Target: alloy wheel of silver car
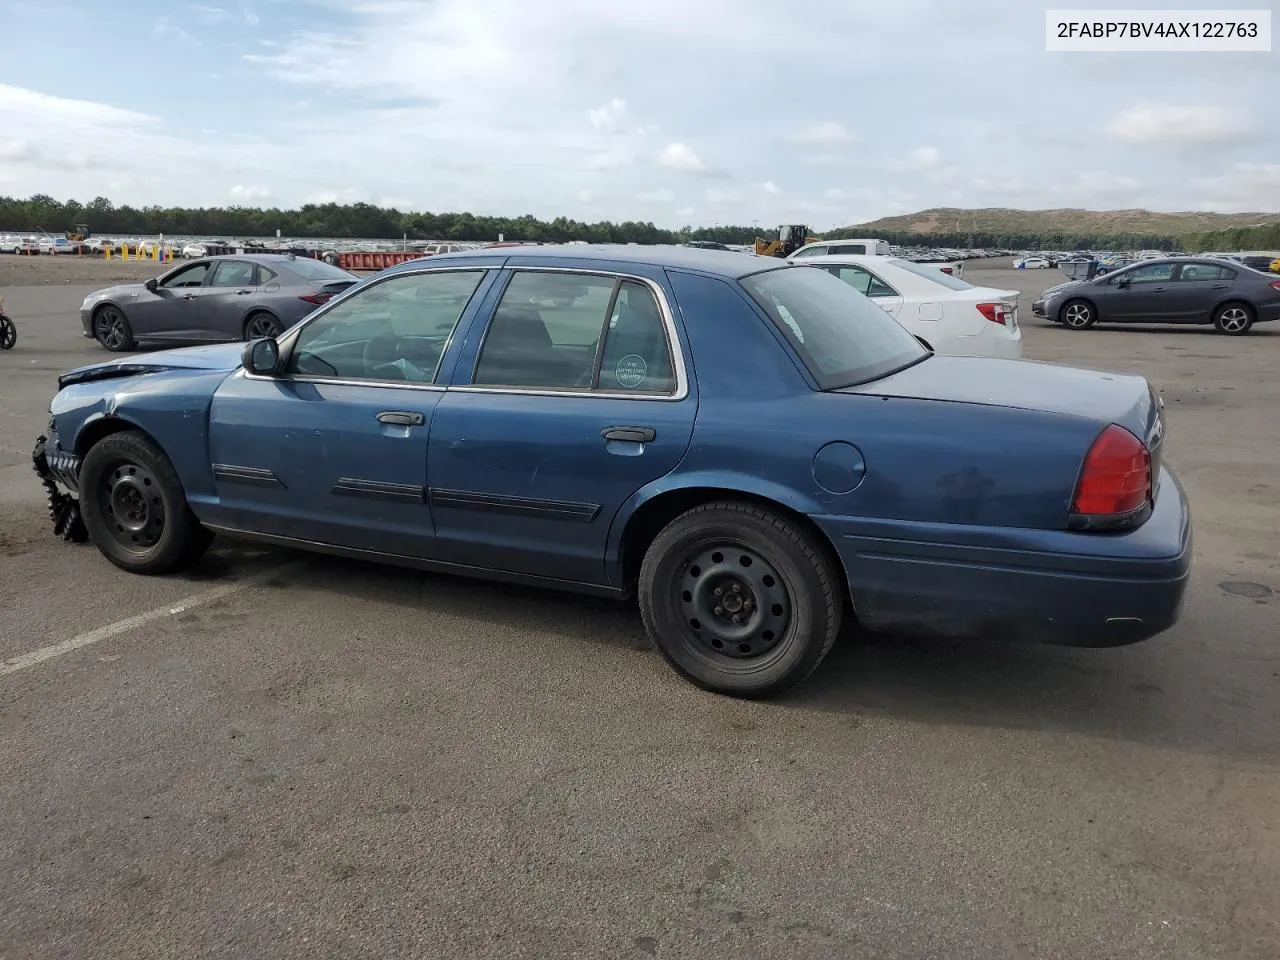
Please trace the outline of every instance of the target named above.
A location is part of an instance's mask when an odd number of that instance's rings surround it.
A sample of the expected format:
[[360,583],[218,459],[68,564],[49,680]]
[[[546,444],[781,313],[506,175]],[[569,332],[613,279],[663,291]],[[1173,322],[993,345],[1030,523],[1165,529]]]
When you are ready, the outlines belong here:
[[280,333],[280,325],[273,316],[263,313],[258,313],[249,318],[245,326],[245,341],[274,337]]
[[1252,317],[1243,305],[1231,304],[1220,309],[1215,318],[1215,326],[1222,333],[1229,335],[1240,335],[1246,333],[1252,325]]
[[1066,305],[1062,312],[1062,321],[1064,325],[1073,329],[1084,329],[1092,325],[1094,321],[1093,311],[1090,305],[1081,301],[1075,301]]
[[132,331],[125,316],[116,308],[108,306],[100,309],[94,316],[94,334],[99,343],[108,350],[113,352],[127,350],[133,345]]

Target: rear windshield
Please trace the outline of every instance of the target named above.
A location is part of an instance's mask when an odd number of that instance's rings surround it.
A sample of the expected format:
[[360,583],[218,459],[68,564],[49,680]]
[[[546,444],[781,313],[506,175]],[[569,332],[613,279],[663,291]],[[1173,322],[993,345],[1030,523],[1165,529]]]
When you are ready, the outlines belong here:
[[823,269],[796,265],[755,274],[742,279],[741,284],[793,346],[823,391],[868,382],[905,368],[930,355],[917,339],[871,300]]
[[974,285],[952,275],[944,273],[935,265],[921,264],[900,258],[896,258],[891,261],[899,268],[925,278],[949,289],[956,290],[974,289]]
[[324,261],[307,257],[299,257],[288,262],[287,267],[290,271],[306,279],[326,282],[347,281],[358,279],[352,274],[345,270],[329,264]]

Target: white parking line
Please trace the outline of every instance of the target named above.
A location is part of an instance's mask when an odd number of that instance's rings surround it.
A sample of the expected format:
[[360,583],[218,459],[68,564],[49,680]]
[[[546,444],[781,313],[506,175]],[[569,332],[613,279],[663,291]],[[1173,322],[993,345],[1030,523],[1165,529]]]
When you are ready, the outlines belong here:
[[253,586],[269,578],[279,576],[290,568],[301,567],[300,563],[289,563],[269,568],[234,582],[225,584],[178,600],[166,605],[86,632],[69,639],[0,662],[0,676],[15,673],[51,659],[129,631],[151,622],[214,602]]

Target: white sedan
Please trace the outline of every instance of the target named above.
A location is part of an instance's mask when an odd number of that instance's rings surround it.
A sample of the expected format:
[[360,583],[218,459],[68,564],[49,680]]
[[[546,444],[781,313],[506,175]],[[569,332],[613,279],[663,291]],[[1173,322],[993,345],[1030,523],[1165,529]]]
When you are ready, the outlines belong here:
[[1018,291],[976,286],[932,267],[896,257],[843,255],[805,258],[803,265],[824,269],[843,280],[878,304],[910,332],[928,343],[939,354],[1017,359],[1022,357],[1022,335],[1017,316]]

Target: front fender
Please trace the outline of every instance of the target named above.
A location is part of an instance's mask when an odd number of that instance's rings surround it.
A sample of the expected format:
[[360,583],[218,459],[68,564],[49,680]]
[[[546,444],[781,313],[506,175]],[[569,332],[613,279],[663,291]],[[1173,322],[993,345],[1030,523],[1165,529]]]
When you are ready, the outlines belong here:
[[228,375],[226,371],[186,370],[164,371],[110,382],[112,389],[104,392],[101,381],[71,385],[58,392],[51,405],[53,424],[58,434],[60,448],[83,456],[87,451],[88,441],[105,420],[112,419],[147,433],[161,448],[172,462],[187,495],[192,501],[215,494],[208,452],[208,426],[211,401],[218,387]]

